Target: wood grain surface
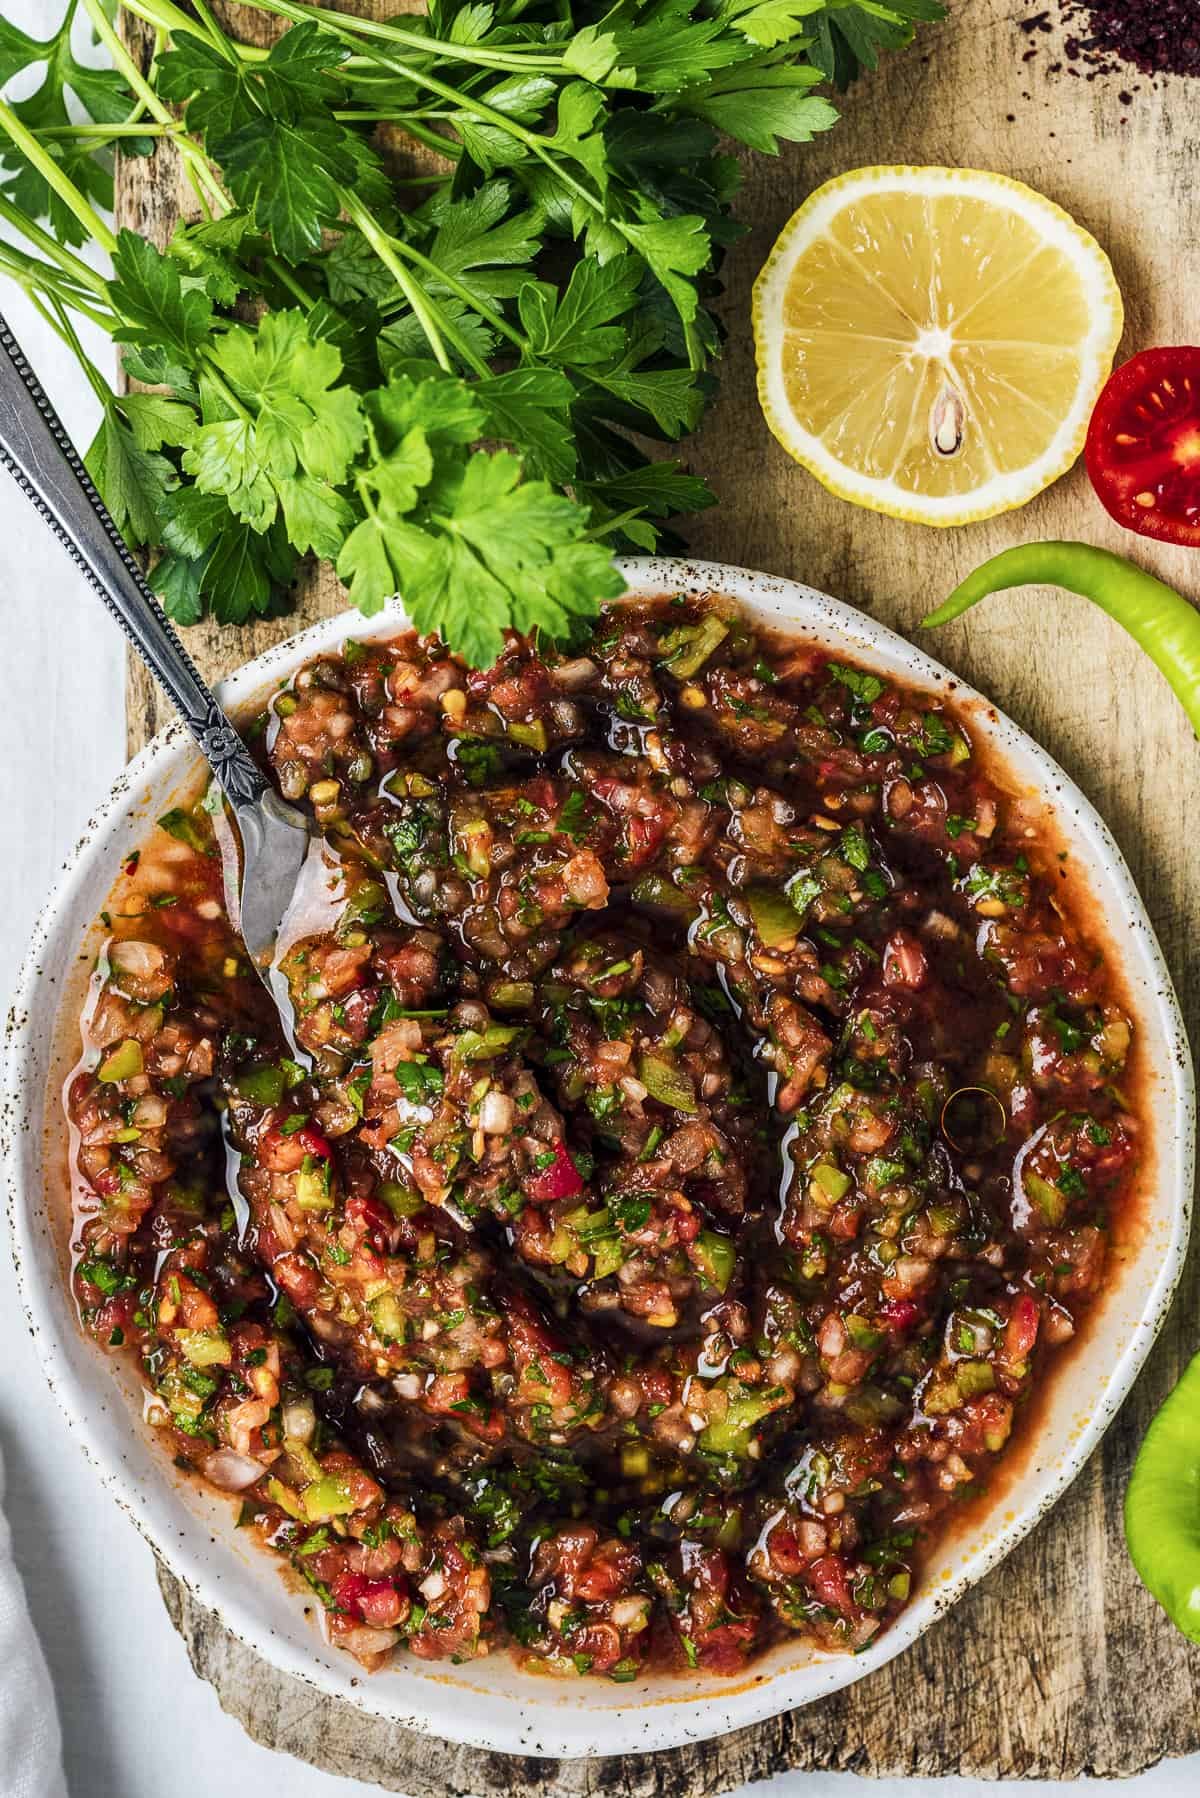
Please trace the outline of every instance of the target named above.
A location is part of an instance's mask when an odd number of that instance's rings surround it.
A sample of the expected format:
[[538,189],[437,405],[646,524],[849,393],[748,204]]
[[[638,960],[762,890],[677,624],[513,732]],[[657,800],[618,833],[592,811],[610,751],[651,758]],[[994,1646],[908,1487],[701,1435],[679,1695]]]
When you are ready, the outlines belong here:
[[[258,1662],[161,1571],[164,1596],[197,1670],[257,1740],[332,1770],[421,1798],[444,1794],[709,1794],[791,1768],[851,1769],[862,1773],[1050,1777],[1132,1774],[1167,1756],[1200,1750],[1200,1652],[1174,1633],[1137,1582],[1122,1547],[1120,1497],[1142,1431],[1197,1341],[1200,1266],[1193,1254],[1174,1314],[1118,1422],[1067,1497],[1016,1553],[906,1655],[850,1690],[770,1723],[684,1750],[582,1763],[523,1761],[446,1746],[321,1699]],[[1194,209],[1200,166],[1200,82],[1051,74],[1062,38],[1019,30],[1031,0],[952,0],[952,17],[859,84],[846,101],[846,117],[828,137],[774,159],[750,158],[739,212],[751,227],[726,264],[728,344],[720,397],[688,454],[722,498],[689,532],[693,552],[807,580],[910,634],[923,612],[986,555],[1017,540],[1078,536],[1136,553],[1165,578],[1200,595],[1197,560],[1123,535],[1099,510],[1080,466],[1022,512],[949,533],[899,523],[841,503],[786,458],[759,418],[747,316],[749,286],[776,232],[812,188],[831,175],[865,163],[946,163],[995,169],[1031,182],[1091,229],[1111,254],[1128,309],[1124,349],[1200,338],[1200,238]],[[1004,596],[936,638],[934,652],[991,696],[1060,760],[1115,830],[1157,928],[1194,1035],[1200,1025],[1200,873],[1191,808],[1200,789],[1200,751],[1167,687],[1120,630],[1080,600],[1033,589]],[[305,572],[293,618],[238,634],[198,628],[187,641],[203,670],[214,675],[341,603],[334,580]],[[165,243],[177,213],[176,177],[159,161],[125,163],[119,182],[120,220]],[[136,669],[130,680],[130,748],[138,747],[163,719],[160,704]]]

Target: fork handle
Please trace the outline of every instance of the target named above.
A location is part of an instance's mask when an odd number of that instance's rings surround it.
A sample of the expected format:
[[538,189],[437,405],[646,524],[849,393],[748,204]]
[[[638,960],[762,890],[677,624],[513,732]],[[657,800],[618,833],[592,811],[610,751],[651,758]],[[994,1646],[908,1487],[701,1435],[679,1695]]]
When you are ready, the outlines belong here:
[[39,511],[172,700],[235,809],[261,801],[268,787],[241,737],[197,671],[151,591],[135,559],[106,508],[79,455],[4,318],[0,319],[0,460]]

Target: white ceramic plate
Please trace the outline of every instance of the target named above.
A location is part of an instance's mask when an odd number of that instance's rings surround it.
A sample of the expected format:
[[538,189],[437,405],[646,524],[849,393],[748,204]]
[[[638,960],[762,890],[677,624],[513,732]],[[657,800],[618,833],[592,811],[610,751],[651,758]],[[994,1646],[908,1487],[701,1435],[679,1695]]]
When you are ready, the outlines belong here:
[[[1167,969],[1124,862],[1108,830],[1076,786],[1022,731],[926,656],[861,613],[802,585],[720,565],[637,558],[624,564],[633,593],[710,589],[732,595],[765,622],[811,634],[832,650],[914,685],[947,694],[970,712],[973,731],[1000,751],[1013,784],[1041,800],[1071,846],[1070,880],[1091,895],[1128,990],[1142,1046],[1152,1127],[1139,1234],[1081,1342],[1073,1347],[1070,1377],[1053,1381],[1039,1429],[991,1511],[936,1555],[914,1601],[882,1639],[857,1656],[830,1656],[783,1643],[736,1681],[671,1674],[624,1685],[522,1676],[503,1654],[456,1670],[403,1658],[395,1668],[367,1677],[348,1656],[328,1650],[304,1598],[288,1590],[270,1558],[234,1529],[234,1507],[181,1481],[142,1421],[141,1388],[131,1374],[87,1342],[77,1325],[63,1273],[68,1227],[63,1204],[66,1131],[58,1094],[76,1054],[75,1019],[96,944],[87,933],[107,897],[117,866],[196,767],[195,751],[179,726],[168,729],[135,760],[91,823],[40,918],[21,976],[9,1033],[3,1117],[9,1153],[11,1237],[25,1306],[49,1382],[103,1481],[175,1574],[239,1637],[279,1669],[363,1709],[450,1740],[501,1751],[567,1757],[659,1749],[715,1735],[797,1707],[862,1678],[908,1647],[942,1612],[1011,1550],[1076,1477],[1125,1397],[1160,1327],[1181,1270],[1187,1240],[1193,1179],[1195,1107],[1190,1055]],[[392,633],[404,622],[398,608],[368,623],[355,614],[319,624],[240,670],[223,686],[226,703],[242,708],[342,637]]]

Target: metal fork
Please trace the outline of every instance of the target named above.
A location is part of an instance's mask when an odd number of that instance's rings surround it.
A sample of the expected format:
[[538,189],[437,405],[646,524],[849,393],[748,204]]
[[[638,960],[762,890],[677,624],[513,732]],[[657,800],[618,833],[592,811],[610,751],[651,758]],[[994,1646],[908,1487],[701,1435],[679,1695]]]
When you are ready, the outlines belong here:
[[279,1011],[289,1041],[295,1049],[286,985],[272,969],[276,943],[311,843],[305,816],[281,800],[259,771],[239,733],[193,665],[101,499],[81,459],[4,318],[0,317],[0,460],[49,525],[175,705],[227,797],[241,840],[240,868],[225,868],[232,920]]

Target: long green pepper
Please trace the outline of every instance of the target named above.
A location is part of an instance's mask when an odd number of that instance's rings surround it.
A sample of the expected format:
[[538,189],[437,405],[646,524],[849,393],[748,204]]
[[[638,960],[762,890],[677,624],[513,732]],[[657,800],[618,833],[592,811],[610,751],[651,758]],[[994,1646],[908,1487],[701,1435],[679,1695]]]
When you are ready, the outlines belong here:
[[1200,1644],[1200,1358],[1197,1354],[1154,1419],[1141,1448],[1127,1489],[1124,1516],[1128,1550],[1141,1579],[1180,1631],[1191,1640]]
[[1122,626],[1147,653],[1167,679],[1186,712],[1196,735],[1200,737],[1200,611],[1178,592],[1125,557],[1081,542],[1048,540],[1014,547],[987,560],[962,582],[942,605],[921,620],[923,629],[951,622],[993,592],[1026,585],[1060,586],[1090,600]]

